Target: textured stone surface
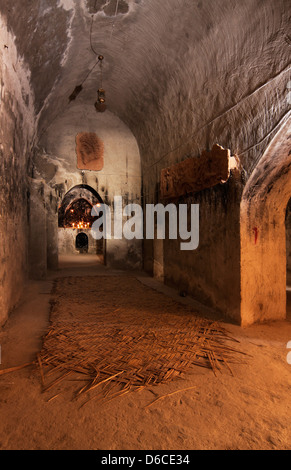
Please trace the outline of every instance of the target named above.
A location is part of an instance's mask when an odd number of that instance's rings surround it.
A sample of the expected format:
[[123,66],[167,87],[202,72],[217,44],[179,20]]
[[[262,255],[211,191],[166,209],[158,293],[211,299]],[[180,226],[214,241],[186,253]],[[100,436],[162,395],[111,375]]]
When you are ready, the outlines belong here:
[[[1,173],[4,177],[5,189],[1,192],[6,212],[10,204],[18,221],[26,210],[14,208],[20,200],[25,202],[25,168],[29,170],[31,177],[44,179],[47,216],[47,237],[49,250],[55,259],[53,236],[58,203],[69,188],[86,181],[111,203],[114,194],[121,193],[129,201],[140,201],[141,173],[137,166],[142,165],[143,202],[158,202],[161,170],[193,157],[197,158],[205,148],[209,150],[217,142],[237,155],[239,171],[233,171],[226,186],[205,190],[186,200],[200,203],[201,225],[201,242],[199,249],[184,259],[177,245],[164,243],[164,257],[151,241],[144,244],[145,267],[151,271],[164,260],[165,281],[178,285],[187,282],[192,293],[224,312],[228,301],[234,317],[239,319],[240,301],[240,202],[243,186],[258,173],[264,174],[264,166],[259,166],[267,147],[286,120],[291,105],[287,100],[287,85],[290,79],[290,0],[216,0],[194,0],[158,2],[154,0],[97,0],[38,0],[14,2],[1,0],[0,15],[8,24],[9,34],[1,27],[1,125],[3,153]],[[76,171],[75,143],[71,136],[84,131],[97,133],[104,142],[108,139],[110,143],[102,176]],[[101,82],[100,70],[96,63],[98,54],[104,54],[103,86],[106,91],[107,113],[95,113],[96,92]],[[1,246],[3,260],[7,258],[7,248],[14,236],[6,221],[14,222],[11,214],[1,219],[6,237]],[[274,188],[288,182],[289,169],[276,160],[280,172],[268,174],[274,179]],[[126,128],[130,139],[123,134],[121,145],[112,116],[118,117],[120,126]],[[25,263],[25,234],[17,235],[22,238],[19,258]],[[84,87],[73,103],[68,99],[77,85]],[[122,172],[116,172],[116,161],[121,148],[123,157]],[[35,147],[34,168],[30,169],[29,160],[32,143]],[[255,313],[254,318],[271,318],[271,311],[260,316]],[[6,297],[13,280],[6,278]],[[266,203],[264,192],[259,192],[256,197]],[[129,141],[135,143],[135,151],[127,150]],[[271,226],[274,213],[263,222]],[[61,128],[58,137],[53,137],[56,126]],[[37,116],[32,124],[33,102]],[[284,239],[280,235],[272,250]],[[39,128],[32,141],[35,123]],[[18,87],[19,78],[27,85]],[[231,295],[231,276],[235,285]],[[8,86],[4,75],[10,73]],[[12,202],[6,205],[8,192]],[[5,87],[11,91],[3,97]],[[258,184],[264,184],[263,178],[258,178]]]
[[290,144],[291,134],[291,119],[289,119],[278,133],[268,148],[245,188],[241,205],[241,320],[244,325],[249,325],[255,322],[284,319],[286,315],[286,233],[285,228],[286,208],[291,195],[291,180],[290,176],[291,160]]
[[231,319],[239,323],[240,319],[240,241],[239,226],[240,212],[237,203],[241,196],[243,189],[242,181],[231,176],[228,182],[185,198],[181,198],[179,202],[189,204],[199,204],[199,245],[197,250],[191,251],[180,251],[180,240],[164,240],[164,276],[166,284],[177,288],[178,292],[183,291],[192,296],[197,300],[213,308],[220,313],[222,317]]
[[40,180],[31,180],[29,185],[30,191],[29,231],[28,255],[29,259],[29,275],[31,279],[45,279],[47,272],[47,238],[48,234],[47,223],[47,217],[45,199],[46,198],[44,181]]
[[28,223],[28,207],[27,203],[28,195],[27,166],[31,156],[31,151],[30,147],[34,129],[33,97],[30,90],[29,77],[29,72],[22,61],[18,57],[12,35],[8,31],[5,24],[0,15],[0,150],[0,325],[6,320],[9,312],[20,300],[23,290],[28,268],[27,263]]
[[[58,255],[75,254],[79,254],[78,250],[76,248],[76,236],[82,231],[67,229],[58,229]],[[90,230],[85,232],[88,237],[88,254],[97,254],[97,242],[92,236]]]
[[[45,154],[38,154],[35,161],[36,168],[35,177],[42,178],[49,174],[54,177],[46,179],[46,197],[47,213],[58,223],[58,208],[67,192],[76,185],[85,184],[89,186],[98,193],[102,201],[110,207],[112,216],[112,229],[114,216],[114,196],[122,196],[124,206],[130,203],[141,203],[141,167],[139,150],[135,138],[127,127],[118,118],[108,111],[104,113],[96,113],[94,107],[84,106],[76,102],[54,122],[42,140],[42,146],[45,150]],[[78,170],[76,166],[76,136],[81,130],[90,133],[97,133],[104,145],[104,166],[101,171]],[[141,241],[133,240],[107,240],[106,245],[106,258],[108,265],[116,267],[140,268],[142,264],[142,246]],[[88,198],[88,194],[78,190],[73,193],[72,200],[83,197]],[[62,237],[58,237],[55,241],[56,248]],[[52,166],[56,168],[52,172]],[[47,166],[50,171],[46,170]]]
[[31,84],[35,97],[36,111],[39,112],[43,107],[45,101],[59,78],[61,73],[62,61],[69,43],[69,36],[67,30],[69,28],[71,13],[60,7],[58,0],[33,0],[28,2],[25,0],[18,0],[16,3],[9,0],[1,0],[0,10],[7,22],[9,30],[15,37],[15,43],[19,56],[22,57],[29,68],[31,76]]

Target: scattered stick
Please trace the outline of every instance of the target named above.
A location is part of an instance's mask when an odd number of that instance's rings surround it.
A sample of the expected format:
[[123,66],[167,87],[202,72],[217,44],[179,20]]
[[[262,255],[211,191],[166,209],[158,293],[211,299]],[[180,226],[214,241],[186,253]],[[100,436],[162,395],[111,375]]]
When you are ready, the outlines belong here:
[[23,364],[23,365],[7,369],[1,370],[0,371],[0,376],[10,373],[18,371],[27,367],[35,364],[34,362],[30,362],[30,363]]
[[145,407],[146,409],[150,407],[154,404],[163,399],[174,395],[178,393],[184,392],[190,390],[197,389],[197,386],[193,386],[195,387],[191,387],[184,389],[178,390],[174,392],[167,394],[158,398],[151,403]]
[[92,386],[88,386],[90,387],[86,389],[88,390],[84,390],[82,389],[79,393],[80,395],[81,391],[83,393],[87,393],[98,387],[103,384],[107,382],[112,380],[123,373],[125,372],[123,371],[122,371],[118,373],[109,377],[108,378],[103,380]]
[[59,396],[61,394],[56,394],[58,395],[55,395],[48,400],[47,403],[50,403],[51,402]]
[[43,392],[47,392],[53,388],[53,386],[54,386],[58,384],[62,381],[69,375],[73,372],[71,371],[67,371],[64,375],[58,378],[52,383],[43,390]]

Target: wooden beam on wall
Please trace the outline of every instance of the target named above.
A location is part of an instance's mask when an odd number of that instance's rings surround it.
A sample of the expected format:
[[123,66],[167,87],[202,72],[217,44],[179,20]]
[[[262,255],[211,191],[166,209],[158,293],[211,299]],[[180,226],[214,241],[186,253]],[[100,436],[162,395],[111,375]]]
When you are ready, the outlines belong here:
[[174,165],[161,171],[160,190],[160,195],[162,200],[167,200],[176,199],[183,196],[206,189],[227,181],[230,175],[230,164],[231,154],[229,150],[215,144],[210,152],[203,151],[200,157],[196,158],[190,158],[184,161]]

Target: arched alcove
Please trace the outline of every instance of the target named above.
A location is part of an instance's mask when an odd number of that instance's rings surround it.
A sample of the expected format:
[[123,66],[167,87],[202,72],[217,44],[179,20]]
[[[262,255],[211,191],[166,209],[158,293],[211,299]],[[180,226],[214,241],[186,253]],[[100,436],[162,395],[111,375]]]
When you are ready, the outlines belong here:
[[98,203],[103,203],[103,201],[99,194],[91,186],[84,184],[79,184],[70,189],[65,195],[59,208],[58,213],[58,223],[59,227],[64,227],[64,221],[66,213],[77,200],[83,200],[88,202],[92,207]]
[[58,238],[58,249],[59,255],[87,254],[98,255],[105,263],[105,255],[106,249],[105,240],[95,240],[92,236],[91,231],[92,225],[96,219],[91,213],[94,205],[103,203],[101,196],[90,186],[85,184],[81,184],[73,187],[66,193],[58,209],[58,225],[59,229]]
[[283,320],[286,316],[286,241],[285,218],[287,204],[291,196],[291,119],[289,118],[281,128],[271,142],[249,180],[244,191],[241,204],[241,325],[246,326],[254,323],[272,320]]
[[91,228],[95,218],[91,215],[93,207],[92,203],[90,203],[86,198],[80,198],[73,201],[66,209],[62,218],[59,218],[59,227],[68,228],[76,228],[79,226],[83,226],[79,228]]

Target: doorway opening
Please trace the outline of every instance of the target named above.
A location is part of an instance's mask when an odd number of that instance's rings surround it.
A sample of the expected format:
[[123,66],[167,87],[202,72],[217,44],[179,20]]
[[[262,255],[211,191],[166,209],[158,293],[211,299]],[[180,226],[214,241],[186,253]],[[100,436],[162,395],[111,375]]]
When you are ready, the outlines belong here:
[[89,241],[88,237],[83,231],[76,236],[76,248],[79,252],[80,253],[88,253]]

